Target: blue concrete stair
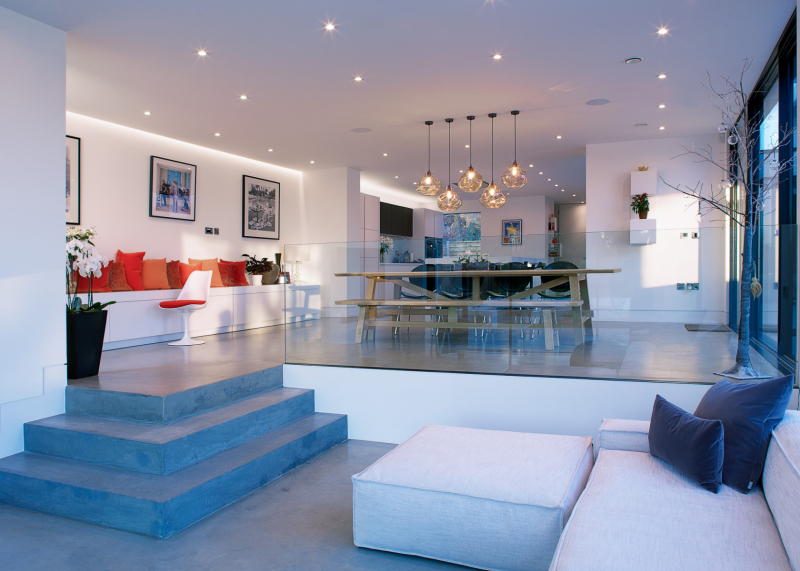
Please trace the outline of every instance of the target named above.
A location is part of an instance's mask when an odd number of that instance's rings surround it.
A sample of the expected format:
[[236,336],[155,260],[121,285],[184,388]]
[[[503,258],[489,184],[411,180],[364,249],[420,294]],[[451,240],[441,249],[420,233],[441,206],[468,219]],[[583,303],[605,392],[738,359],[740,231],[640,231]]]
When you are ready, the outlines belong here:
[[276,368],[162,396],[143,395],[80,387],[67,387],[67,413],[25,424],[25,452],[0,459],[0,503],[30,509],[164,539],[189,526],[347,439],[347,416],[314,412],[314,391],[282,387],[282,368]]
[[28,423],[24,426],[26,451],[102,464],[110,466],[157,474],[169,473],[237,444],[310,414],[314,413],[314,395],[312,390],[279,388],[167,425],[151,425],[119,420],[64,414]]

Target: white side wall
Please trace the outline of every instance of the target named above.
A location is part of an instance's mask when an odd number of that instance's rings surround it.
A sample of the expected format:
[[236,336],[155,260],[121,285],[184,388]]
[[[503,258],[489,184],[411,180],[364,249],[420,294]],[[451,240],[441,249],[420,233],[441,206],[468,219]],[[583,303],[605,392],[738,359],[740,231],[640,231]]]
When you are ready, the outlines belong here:
[[[466,201],[461,210],[465,212],[474,212],[479,211],[481,215],[481,252],[492,257],[546,258],[547,240],[547,220],[554,211],[554,204],[552,198],[541,196],[511,197],[503,208],[494,210],[483,209],[477,201]],[[502,244],[502,220],[522,219],[523,244],[512,246]]]
[[0,387],[0,457],[22,450],[22,422],[64,412],[63,396],[66,379],[65,354],[66,336],[64,294],[65,288],[64,264],[65,198],[65,141],[64,118],[66,81],[66,36],[63,32],[0,7],[0,76],[3,86],[0,90],[0,123],[4,135],[0,140],[0,201],[4,213],[3,226],[6,242],[0,267],[0,296],[4,301],[0,310],[0,359],[2,366]]
[[[438,424],[487,429],[588,436],[595,436],[602,418],[650,419],[656,393],[686,410],[693,411],[710,385],[706,385],[613,381],[587,379],[444,373],[356,368],[284,365],[284,386],[315,389],[316,411],[347,414],[349,438],[396,443],[403,442],[426,424]],[[797,409],[797,394],[795,390],[790,408]]]
[[[700,182],[707,193],[723,178],[720,169],[706,163],[697,163],[690,157],[675,157],[683,152],[681,145],[700,147],[710,145],[716,159],[724,161],[724,147],[717,135],[701,137],[587,145],[587,196],[586,200],[587,268],[622,268],[622,274],[590,276],[589,283],[592,307],[598,320],[643,321],[693,323],[727,323],[726,249],[727,231],[720,216],[711,216],[697,223],[697,206],[689,198],[668,187],[660,178],[672,184],[693,187]],[[657,221],[657,243],[645,246],[630,245],[630,219],[635,216],[630,209],[630,173],[640,165],[646,165],[659,176],[649,216]],[[699,282],[700,291],[677,291],[678,282]],[[700,239],[681,238],[681,233],[700,230]]]

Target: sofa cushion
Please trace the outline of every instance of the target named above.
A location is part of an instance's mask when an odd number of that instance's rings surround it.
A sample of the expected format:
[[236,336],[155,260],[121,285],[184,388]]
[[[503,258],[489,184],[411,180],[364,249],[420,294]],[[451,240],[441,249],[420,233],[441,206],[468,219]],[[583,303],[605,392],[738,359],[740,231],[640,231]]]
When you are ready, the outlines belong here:
[[649,448],[652,455],[663,460],[674,467],[682,474],[713,493],[717,493],[722,483],[723,457],[724,450],[723,427],[721,420],[707,420],[698,418],[671,403],[659,395],[656,395],[649,430]]
[[550,571],[673,571],[677,570],[710,571],[790,571],[788,559],[762,490],[757,485],[750,494],[744,495],[724,485],[718,494],[710,494],[682,475],[673,467],[649,454],[601,449],[590,479],[562,535]]
[[706,392],[695,411],[695,416],[706,419],[720,419],[724,427],[724,452],[723,483],[743,493],[747,493],[760,479],[772,429],[783,417],[790,399],[793,382],[793,375],[757,383],[733,383],[726,379],[719,381]]
[[167,276],[168,282],[170,289],[181,289],[183,285],[180,274],[180,261],[173,261],[167,262]]
[[600,448],[650,453],[648,438],[650,422],[624,419],[603,419],[594,442],[594,455],[596,459]]
[[129,253],[124,253],[118,250],[116,256],[116,261],[124,262],[125,266],[125,274],[128,285],[135,291],[142,291],[144,288],[141,277],[141,271],[143,259],[145,252]]
[[157,290],[170,289],[167,273],[167,266],[166,259],[147,259],[142,261],[142,267],[141,274],[143,286],[145,290]]
[[218,258],[197,260],[189,258],[189,265],[201,264],[201,271],[212,271],[212,276],[211,287],[225,287],[221,279]]
[[[109,285],[109,267],[101,268],[101,275],[93,278],[92,289],[93,293],[108,293],[112,291],[111,287]],[[89,279],[78,274],[80,273],[76,272],[74,274],[78,279],[76,293],[88,293]]]
[[203,265],[199,263],[195,264],[188,264],[180,263],[179,268],[181,287],[185,286],[186,281],[187,281],[190,274],[195,271],[201,271]]
[[249,286],[245,271],[247,261],[229,262],[231,261],[220,260],[219,263],[220,276],[223,283],[226,287],[239,286]]
[[109,280],[109,286],[113,292],[120,291],[132,291],[132,289],[127,282],[125,271],[125,263],[122,261],[111,261],[108,266]]
[[767,454],[763,476],[763,489],[778,529],[784,541],[784,546],[794,569],[800,569],[800,411],[787,411],[783,420],[775,427]]
[[354,542],[358,546],[422,556],[480,568],[528,571],[547,570],[561,532],[587,479],[592,466],[591,439],[583,437],[531,434],[439,426],[427,426],[364,471],[354,476]]

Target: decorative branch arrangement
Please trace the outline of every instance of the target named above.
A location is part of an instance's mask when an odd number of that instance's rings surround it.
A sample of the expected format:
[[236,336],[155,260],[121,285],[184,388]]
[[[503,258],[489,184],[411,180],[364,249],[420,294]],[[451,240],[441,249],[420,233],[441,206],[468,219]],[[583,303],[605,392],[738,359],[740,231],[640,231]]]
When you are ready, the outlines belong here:
[[[744,88],[744,77],[752,62],[746,58],[737,82],[724,77],[721,90],[714,87],[709,73],[707,89],[712,103],[721,113],[722,121],[718,128],[719,133],[726,138],[729,150],[725,161],[716,158],[710,145],[700,148],[682,146],[685,151],[673,158],[690,156],[698,163],[709,163],[723,171],[723,181],[706,193],[700,181],[692,187],[671,184],[660,177],[664,184],[692,198],[697,203],[701,215],[718,212],[724,215],[743,231],[740,305],[738,331],[738,343],[735,364],[725,371],[715,374],[739,380],[770,378],[752,368],[750,357],[750,313],[751,299],[760,296],[762,289],[754,273],[753,236],[768,199],[778,190],[782,175],[791,174],[797,155],[780,161],[780,149],[792,143],[795,128],[781,127],[776,137],[770,140],[768,145],[761,144],[759,130],[764,117],[759,113],[750,116],[750,95]],[[732,202],[727,198],[735,194],[740,199]]]

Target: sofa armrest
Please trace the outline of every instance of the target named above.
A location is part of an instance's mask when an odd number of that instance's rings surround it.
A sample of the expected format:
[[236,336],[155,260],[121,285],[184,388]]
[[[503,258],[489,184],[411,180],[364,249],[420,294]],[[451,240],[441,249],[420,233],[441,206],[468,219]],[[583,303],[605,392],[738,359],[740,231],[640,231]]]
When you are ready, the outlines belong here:
[[616,419],[603,419],[594,443],[594,454],[596,459],[600,448],[607,449],[650,453],[648,440],[650,421],[643,421]]

